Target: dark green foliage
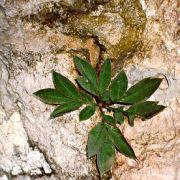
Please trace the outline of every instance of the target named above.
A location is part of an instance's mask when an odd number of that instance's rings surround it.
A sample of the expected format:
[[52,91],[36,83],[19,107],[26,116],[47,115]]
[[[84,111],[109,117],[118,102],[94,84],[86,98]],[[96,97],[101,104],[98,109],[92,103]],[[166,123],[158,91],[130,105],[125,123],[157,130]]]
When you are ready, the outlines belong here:
[[43,102],[49,104],[61,104],[66,102],[71,101],[71,99],[67,97],[66,97],[62,94],[61,93],[61,92],[55,89],[47,88],[48,89],[43,89],[38,91],[34,93],[34,95],[38,96],[39,99]]
[[128,86],[128,82],[127,77],[124,71],[121,71],[112,81],[110,89],[110,96],[113,102],[117,102],[126,91]]
[[86,80],[87,81],[95,88],[97,87],[97,78],[95,69],[92,66],[92,65],[85,60],[78,58],[80,57],[75,57],[74,60],[75,64],[77,68],[80,73]]
[[120,152],[126,156],[130,157],[131,158],[136,159],[136,158],[135,154],[133,150],[124,137],[121,132],[117,127],[113,127],[107,126],[108,128],[108,134],[111,140],[116,147]]
[[73,83],[65,77],[58,73],[54,71],[53,72],[53,81],[55,88],[61,92],[63,95],[64,93],[64,96],[71,98],[75,98],[76,100],[79,96],[80,98],[80,94],[79,92]]
[[70,112],[79,108],[79,107],[83,105],[83,102],[81,101],[73,101],[65,103],[64,103],[60,105],[51,113],[50,118],[54,118],[62,115],[68,112]]
[[100,123],[94,127],[89,133],[88,138],[88,142],[87,149],[88,157],[93,157],[91,156],[97,155],[97,154],[101,148],[105,140],[107,134],[106,130],[106,126],[105,128],[104,123]]
[[81,95],[84,100],[84,102],[92,104],[90,103],[93,103],[93,97],[85,92],[81,92]]
[[79,117],[80,121],[86,120],[90,118],[95,112],[96,108],[96,106],[92,105],[90,106],[88,106],[83,109],[80,113]]
[[102,145],[101,150],[100,148],[97,154],[97,165],[100,173],[100,177],[101,176],[105,173],[110,170],[110,169],[113,165],[115,160],[115,148],[108,136],[106,134],[105,138],[106,138]]
[[103,114],[102,117],[106,122],[112,125],[115,125],[116,123],[115,119],[109,115],[107,115]]
[[108,59],[106,59],[103,65],[102,65],[99,77],[99,92],[102,97],[103,97],[104,92],[105,92],[109,85],[111,80],[111,67],[110,60]]
[[157,78],[146,78],[140,81],[129,89],[123,96],[119,101],[122,102],[130,104],[133,104],[138,102],[147,100],[157,89],[159,86],[162,80],[163,79]]
[[131,125],[134,125],[134,118],[137,116],[141,118],[142,120],[146,120],[146,119],[150,118],[161,111],[165,108],[165,106],[159,105],[158,106],[158,102],[148,101],[144,101],[146,102],[141,102],[133,105],[124,113],[128,113],[127,114],[129,118],[129,121]]
[[97,90],[95,86],[85,77],[83,76],[81,76],[77,78],[77,81],[80,86],[85,90],[91,94],[93,95],[97,95]]
[[[40,90],[34,93],[43,103],[58,105],[49,117],[54,118],[75,110],[83,105],[87,105],[80,111],[79,117],[80,121],[88,120],[93,115],[98,108],[102,119],[103,120],[90,130],[88,136],[87,151],[88,159],[96,155],[98,169],[101,177],[105,173],[110,170],[114,163],[115,159],[115,151],[117,150],[127,157],[135,159],[137,158],[132,148],[123,135],[117,126],[124,123],[124,116],[128,116],[128,122],[130,126],[134,126],[134,121],[136,117],[140,117],[143,121],[149,118],[163,110],[166,106],[158,105],[158,102],[146,101],[157,89],[163,79],[149,77],[140,81],[128,89],[128,79],[123,69],[111,82],[111,64],[109,59],[106,59],[102,65],[100,71],[96,74],[95,70],[89,62],[78,57],[74,57],[74,61],[75,65],[81,76],[77,77],[77,82],[81,89],[79,89],[69,80],[64,76],[54,71],[53,70],[52,76],[55,89],[49,88]],[[128,109],[124,110],[125,104],[129,105]]]
[[106,90],[102,95],[101,100],[102,98],[102,101],[109,103],[111,102],[110,98],[110,94],[109,90]]
[[126,112],[130,112],[135,114],[141,117],[142,118],[147,118],[151,117],[155,114],[158,113],[165,108],[164,106],[160,105],[158,105],[158,102],[149,101],[145,101],[145,102],[138,103],[131,106]]
[[124,116],[122,112],[120,112],[122,111],[117,108],[114,112],[114,118],[118,124],[122,124],[124,121]]

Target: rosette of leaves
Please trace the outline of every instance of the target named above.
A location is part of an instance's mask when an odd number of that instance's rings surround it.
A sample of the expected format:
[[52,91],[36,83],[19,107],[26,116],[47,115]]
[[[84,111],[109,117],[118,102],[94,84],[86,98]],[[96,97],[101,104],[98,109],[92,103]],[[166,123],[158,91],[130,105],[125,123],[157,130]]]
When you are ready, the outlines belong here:
[[117,125],[121,125],[124,121],[124,116],[128,117],[128,122],[130,126],[134,126],[134,121],[136,117],[140,117],[143,121],[150,118],[161,111],[166,107],[162,105],[158,105],[158,102],[148,101],[147,100],[158,88],[162,80],[161,78],[149,77],[141,80],[128,89],[128,80],[124,70],[120,71],[112,80],[111,75],[111,64],[109,59],[105,60],[101,67],[100,72],[96,72],[96,71],[89,62],[78,57],[74,57],[74,62],[79,74],[76,80],[80,88],[78,88],[69,80],[61,74],[54,71],[52,73],[54,88],[42,89],[34,93],[39,99],[45,103],[49,104],[58,105],[51,114],[50,117],[53,118],[60,116],[77,109],[83,105],[86,106],[80,111],[79,118],[81,122],[88,119],[94,114],[97,109],[101,116],[101,121],[96,126],[92,128],[88,135],[87,150],[88,159],[96,155],[97,162],[97,166],[101,176],[110,170],[115,160],[115,152],[117,151],[130,158],[136,159],[136,156],[132,148],[121,132]]

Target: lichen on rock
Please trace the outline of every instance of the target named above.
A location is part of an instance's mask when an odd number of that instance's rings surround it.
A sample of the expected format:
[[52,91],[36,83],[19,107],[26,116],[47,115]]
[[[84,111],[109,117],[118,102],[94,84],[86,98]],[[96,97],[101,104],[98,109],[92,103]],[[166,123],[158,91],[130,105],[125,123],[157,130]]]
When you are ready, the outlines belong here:
[[90,36],[94,37],[98,37],[99,43],[105,47],[105,51],[104,55],[112,58],[113,59],[117,59],[122,60],[126,57],[128,57],[134,53],[137,49],[141,42],[141,38],[144,30],[146,21],[146,17],[143,11],[139,2],[137,1],[122,1],[110,1],[103,5],[104,6],[99,6],[99,9],[93,12],[89,13],[72,14],[69,18],[67,24],[69,33],[77,35],[81,37]]

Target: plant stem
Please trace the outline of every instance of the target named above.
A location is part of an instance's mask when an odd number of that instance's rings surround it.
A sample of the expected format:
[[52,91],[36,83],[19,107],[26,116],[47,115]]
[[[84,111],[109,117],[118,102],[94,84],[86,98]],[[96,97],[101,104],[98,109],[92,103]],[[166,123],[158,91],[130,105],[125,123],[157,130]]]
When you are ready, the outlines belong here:
[[[103,114],[104,114],[103,110],[101,106],[98,106],[100,111],[101,116]],[[102,122],[105,122],[104,118],[102,116]]]

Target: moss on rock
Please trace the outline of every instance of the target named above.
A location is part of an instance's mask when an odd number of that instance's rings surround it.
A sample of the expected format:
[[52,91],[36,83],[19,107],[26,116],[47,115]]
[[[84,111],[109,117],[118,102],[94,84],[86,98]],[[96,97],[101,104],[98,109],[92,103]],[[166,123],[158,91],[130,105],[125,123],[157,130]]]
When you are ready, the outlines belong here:
[[146,21],[146,17],[144,12],[138,0],[132,0],[126,1],[118,0],[113,0],[101,6],[101,11],[94,11],[89,14],[84,13],[74,14],[70,15],[68,23],[68,33],[76,35],[80,37],[92,36],[98,37],[100,43],[104,46],[106,50],[103,55],[108,56],[113,59],[123,59],[132,55],[138,48],[141,43],[141,39],[145,26]]

